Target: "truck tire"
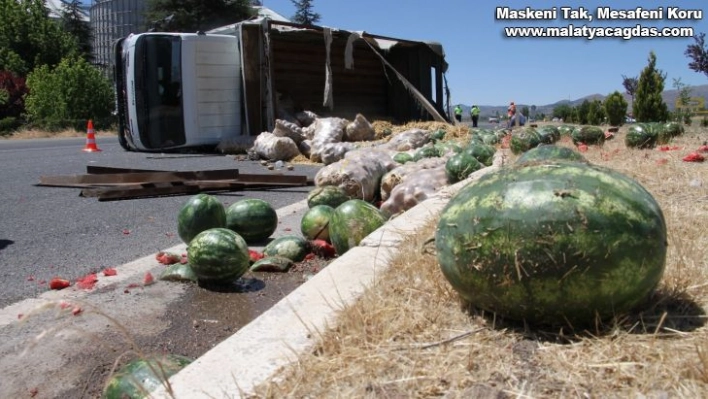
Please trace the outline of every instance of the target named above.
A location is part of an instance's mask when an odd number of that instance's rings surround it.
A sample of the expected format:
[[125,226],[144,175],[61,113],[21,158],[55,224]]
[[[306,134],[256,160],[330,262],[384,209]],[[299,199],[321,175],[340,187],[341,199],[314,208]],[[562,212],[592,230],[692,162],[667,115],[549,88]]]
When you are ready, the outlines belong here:
[[134,150],[129,146],[124,134],[122,131],[119,131],[118,134],[118,138],[119,144],[125,151],[129,151],[130,152]]

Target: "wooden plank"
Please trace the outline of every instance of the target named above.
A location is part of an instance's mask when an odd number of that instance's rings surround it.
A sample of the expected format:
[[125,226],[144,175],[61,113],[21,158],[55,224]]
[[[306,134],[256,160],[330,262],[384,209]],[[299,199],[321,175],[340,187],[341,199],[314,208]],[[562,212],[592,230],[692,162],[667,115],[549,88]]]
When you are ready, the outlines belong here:
[[199,182],[199,184],[194,184],[194,182],[187,182],[184,184],[168,186],[154,186],[150,185],[142,186],[114,187],[92,188],[82,190],[79,196],[86,197],[97,197],[99,201],[106,201],[126,199],[133,199],[149,197],[156,197],[169,195],[192,194],[203,192],[230,191],[235,191],[243,189],[243,185],[238,183],[218,181],[212,182]]
[[[265,174],[247,174],[239,173],[237,179],[233,179],[245,183],[250,182],[279,183],[309,185],[314,185],[314,181],[306,176],[302,175]],[[87,173],[92,174],[125,173],[156,172],[169,172],[162,170],[152,170],[140,169],[122,168],[102,166],[97,166],[87,165]]]
[[238,169],[228,169],[226,170],[190,171],[182,172],[178,171],[164,172],[147,172],[92,174],[80,175],[50,176],[41,176],[39,186],[70,186],[74,184],[101,184],[124,183],[136,183],[177,182],[195,180],[234,180],[238,178]]
[[86,167],[86,173],[91,174],[101,174],[124,173],[149,172],[169,172],[164,170],[151,170],[145,169],[123,168],[106,166],[88,165]]

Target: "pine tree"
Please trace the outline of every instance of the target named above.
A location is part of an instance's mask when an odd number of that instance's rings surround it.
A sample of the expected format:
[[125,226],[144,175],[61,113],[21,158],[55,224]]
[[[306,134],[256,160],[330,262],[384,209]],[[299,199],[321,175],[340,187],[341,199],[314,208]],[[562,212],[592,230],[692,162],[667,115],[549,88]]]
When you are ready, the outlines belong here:
[[705,33],[701,33],[698,35],[694,36],[695,43],[687,46],[684,54],[693,61],[688,64],[689,68],[696,72],[703,73],[708,77],[708,48],[705,43]]
[[159,31],[172,32],[187,32],[206,31],[218,27],[243,21],[251,17],[255,13],[251,7],[251,0],[149,0],[145,14],[148,27]]
[[649,54],[648,64],[642,71],[640,76],[633,106],[633,114],[636,120],[640,122],[665,122],[668,118],[668,109],[662,98],[666,76],[662,71],[656,69],[656,57],[653,51]]
[[619,91],[615,91],[606,98],[604,102],[604,109],[609,121],[609,124],[613,126],[618,126],[622,125],[625,120],[628,104],[627,102]]
[[64,31],[72,35],[76,39],[81,56],[90,63],[93,59],[92,48],[92,33],[91,28],[88,22],[82,19],[83,14],[81,9],[82,5],[80,0],[71,0],[70,2],[64,3],[61,18],[61,24]]
[[291,18],[294,23],[305,25],[313,25],[320,21],[320,14],[313,11],[313,0],[290,0],[295,5],[296,9],[295,15]]

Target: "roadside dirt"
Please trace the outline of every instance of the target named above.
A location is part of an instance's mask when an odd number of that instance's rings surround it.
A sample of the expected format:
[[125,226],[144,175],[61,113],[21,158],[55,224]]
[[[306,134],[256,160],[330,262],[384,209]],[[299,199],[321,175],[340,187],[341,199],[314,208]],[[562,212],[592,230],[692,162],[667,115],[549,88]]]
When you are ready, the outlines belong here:
[[[72,317],[71,309],[59,311],[51,309],[29,317],[28,323],[18,323],[13,329],[4,331],[9,339],[11,335],[24,337],[22,344],[1,350],[0,373],[4,375],[0,390],[0,397],[55,398],[100,398],[104,386],[113,370],[142,354],[173,353],[196,359],[246,325],[329,264],[330,260],[316,257],[296,264],[287,273],[248,273],[231,286],[217,290],[192,283],[157,281],[153,285],[128,289],[123,285],[105,287],[92,293],[85,301],[96,305],[95,312],[85,305],[83,313]],[[129,314],[126,320],[111,320],[107,314],[116,307],[134,309],[130,311],[121,310],[121,314]]]

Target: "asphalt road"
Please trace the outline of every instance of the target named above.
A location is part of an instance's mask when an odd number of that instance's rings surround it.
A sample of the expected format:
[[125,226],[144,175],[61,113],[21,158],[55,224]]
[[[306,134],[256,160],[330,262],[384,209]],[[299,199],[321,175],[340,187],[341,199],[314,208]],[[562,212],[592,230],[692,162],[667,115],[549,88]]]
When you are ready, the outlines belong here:
[[[164,170],[196,170],[237,168],[243,173],[275,173],[252,161],[235,161],[231,155],[168,154],[124,152],[114,138],[97,137],[97,145],[103,151],[95,153],[82,152],[86,139],[49,139],[0,141],[0,284],[0,308],[41,293],[48,289],[47,282],[57,276],[73,280],[86,274],[117,266],[180,243],[176,230],[176,215],[189,196],[185,195],[120,201],[100,202],[95,198],[79,197],[80,188],[35,187],[41,176],[84,174],[88,165]],[[312,187],[260,191],[243,191],[215,194],[226,206],[242,198],[260,198],[269,202],[277,209],[304,199]],[[294,170],[281,173],[314,176],[319,168],[314,166],[296,165]]]

